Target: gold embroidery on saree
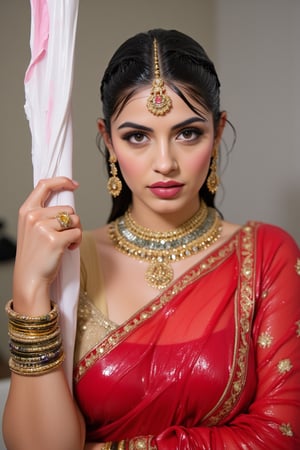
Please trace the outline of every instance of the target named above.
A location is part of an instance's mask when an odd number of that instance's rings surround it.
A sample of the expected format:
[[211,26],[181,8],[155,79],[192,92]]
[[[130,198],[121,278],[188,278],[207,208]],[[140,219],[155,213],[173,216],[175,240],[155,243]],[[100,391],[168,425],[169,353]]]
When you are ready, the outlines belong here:
[[268,348],[271,346],[273,339],[273,338],[268,332],[264,332],[258,337],[258,341],[257,339],[258,345],[262,348]]
[[151,442],[153,438],[153,436],[149,436],[145,437],[139,437],[130,439],[129,442],[128,446],[129,450],[157,450],[157,445],[153,446]]
[[300,337],[300,320],[296,322],[297,329],[296,332],[296,336],[299,337]]
[[235,344],[235,349],[231,375],[228,383],[220,400],[213,410],[202,420],[205,425],[212,426],[217,424],[228,415],[237,403],[245,384],[247,375],[248,359],[251,326],[253,317],[255,294],[255,257],[254,238],[255,230],[254,226],[249,225],[244,227],[241,233],[241,246],[240,250],[241,262],[241,269],[240,284],[236,299],[236,333],[237,341]]
[[296,265],[295,266],[296,272],[299,276],[300,274],[300,259],[297,259]]
[[292,437],[293,436],[293,432],[290,424],[288,423],[286,424],[284,423],[279,426],[279,429],[284,436]]
[[283,374],[290,371],[292,368],[293,367],[291,363],[290,359],[286,358],[288,359],[281,360],[277,365],[278,370],[280,374]]

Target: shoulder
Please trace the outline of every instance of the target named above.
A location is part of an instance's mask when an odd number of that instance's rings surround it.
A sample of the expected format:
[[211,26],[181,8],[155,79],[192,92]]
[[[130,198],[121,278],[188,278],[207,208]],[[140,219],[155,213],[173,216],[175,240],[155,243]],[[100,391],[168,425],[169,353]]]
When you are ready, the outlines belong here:
[[101,247],[107,238],[107,234],[106,227],[102,227],[95,230],[84,230],[82,234],[82,240],[80,246],[80,252],[81,264],[86,265],[90,265],[95,263],[95,260],[97,260],[99,255],[99,246]]
[[96,245],[94,237],[91,231],[83,231],[82,236],[82,238],[80,246],[80,254],[81,264],[87,264],[87,261],[91,259],[95,252]]
[[110,243],[108,231],[108,225],[106,225],[93,230],[84,230],[82,234],[82,239],[80,247],[80,252],[83,253],[92,247],[96,248],[100,246],[106,245]]
[[109,236],[108,229],[108,225],[103,226],[94,230],[84,230],[82,235],[82,239],[80,247],[80,251],[81,265],[88,267],[94,266],[98,266],[100,263],[111,250],[112,245]]
[[103,253],[102,248],[105,247],[105,243],[108,239],[107,227],[106,226],[93,230],[83,230],[82,239],[80,247],[80,265],[81,287],[86,291],[90,290],[94,291],[100,282],[101,274],[101,261],[100,254],[102,257]]
[[275,249],[280,248],[284,246],[292,248],[299,250],[298,246],[294,239],[287,231],[280,227],[275,225],[257,221],[250,220],[242,226],[238,224],[225,221],[223,221],[222,226],[222,238],[225,242],[239,235],[240,235],[242,239],[245,233],[251,231],[251,234],[256,241],[259,246],[268,247]]
[[246,225],[254,228],[256,237],[255,252],[255,259],[258,271],[261,271],[262,274],[271,273],[277,276],[284,273],[289,270],[295,274],[299,271],[298,267],[300,259],[300,251],[299,247],[294,239],[287,231],[280,227],[275,225],[259,222],[255,222],[251,221]]
[[299,248],[294,238],[287,231],[280,227],[276,225],[260,222],[250,221],[249,225],[255,227],[257,235],[257,240],[259,244],[267,247],[268,246],[274,249],[284,248],[284,247],[292,249],[299,252]]

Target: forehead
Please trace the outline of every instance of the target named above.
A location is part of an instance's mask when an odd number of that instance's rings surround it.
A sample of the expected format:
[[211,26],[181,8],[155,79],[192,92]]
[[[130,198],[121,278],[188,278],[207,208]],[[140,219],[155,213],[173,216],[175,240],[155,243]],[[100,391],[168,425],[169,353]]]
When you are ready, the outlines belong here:
[[130,118],[141,121],[151,121],[161,123],[169,121],[178,120],[180,118],[184,119],[193,115],[198,115],[208,121],[212,120],[212,113],[205,108],[202,104],[191,98],[188,94],[184,93],[187,100],[194,109],[194,110],[177,94],[170,87],[166,86],[166,94],[171,98],[172,104],[171,110],[162,116],[156,116],[147,109],[147,101],[150,95],[151,89],[151,85],[148,86],[138,89],[132,95],[128,95],[128,97],[117,112],[112,118],[112,123],[119,123]]

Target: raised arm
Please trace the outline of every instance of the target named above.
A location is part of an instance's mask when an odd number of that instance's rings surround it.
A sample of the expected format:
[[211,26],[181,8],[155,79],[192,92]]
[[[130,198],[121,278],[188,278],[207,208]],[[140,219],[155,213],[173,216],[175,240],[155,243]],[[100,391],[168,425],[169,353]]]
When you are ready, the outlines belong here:
[[[37,318],[49,313],[51,309],[50,296],[50,286],[57,274],[62,256],[65,250],[77,248],[81,239],[81,228],[79,219],[70,206],[45,207],[46,202],[53,192],[61,190],[73,190],[77,189],[77,184],[66,178],[61,177],[52,179],[40,181],[20,209],[19,216],[17,250],[14,273],[13,286],[13,299],[11,307],[18,320],[20,315],[25,317],[25,326],[21,320],[21,327],[26,331],[26,317]],[[84,423],[73,399],[61,365],[58,360],[58,366],[48,372],[42,370],[33,375],[20,374],[18,370],[14,370],[11,377],[11,384],[3,418],[3,436],[8,450],[81,450],[84,446]],[[71,216],[71,226],[67,228],[61,227],[56,217],[62,210]],[[13,321],[13,333],[18,332]],[[38,355],[39,362],[44,355]]]

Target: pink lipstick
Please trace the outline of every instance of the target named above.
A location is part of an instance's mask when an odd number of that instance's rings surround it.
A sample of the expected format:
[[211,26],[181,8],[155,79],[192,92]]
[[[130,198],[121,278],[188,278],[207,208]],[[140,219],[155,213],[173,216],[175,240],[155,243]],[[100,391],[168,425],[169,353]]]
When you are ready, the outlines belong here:
[[149,186],[150,191],[157,197],[163,199],[170,199],[176,197],[181,190],[184,185],[183,184],[176,181],[170,180],[169,181],[163,182],[164,181],[153,183],[153,184]]

